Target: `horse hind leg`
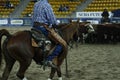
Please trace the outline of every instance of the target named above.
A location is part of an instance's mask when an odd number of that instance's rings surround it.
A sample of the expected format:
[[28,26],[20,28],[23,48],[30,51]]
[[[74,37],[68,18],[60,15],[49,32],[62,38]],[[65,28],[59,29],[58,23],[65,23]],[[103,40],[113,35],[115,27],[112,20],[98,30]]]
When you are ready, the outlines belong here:
[[5,57],[5,61],[6,63],[4,71],[2,76],[2,80],[7,80],[11,71],[12,68],[16,60],[12,59],[14,58],[9,57]]
[[27,80],[27,79],[24,75],[29,66],[30,66],[32,59],[28,59],[27,57],[27,60],[23,61],[23,60],[18,62],[20,62],[20,67],[17,73],[17,77],[21,79],[22,80]]
[[60,65],[57,70],[57,74],[59,78],[58,79],[58,80],[62,80],[62,75]]

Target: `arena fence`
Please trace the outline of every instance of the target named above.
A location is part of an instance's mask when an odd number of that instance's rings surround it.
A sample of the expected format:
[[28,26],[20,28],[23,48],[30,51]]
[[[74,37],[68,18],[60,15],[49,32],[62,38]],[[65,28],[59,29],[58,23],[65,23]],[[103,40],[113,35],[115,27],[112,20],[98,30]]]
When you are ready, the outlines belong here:
[[[0,28],[1,26],[14,27],[26,27],[24,26],[31,27],[32,25],[32,18],[0,18]],[[80,18],[80,21],[88,21],[92,23],[93,24],[99,24],[101,19],[102,18]],[[68,23],[70,18],[57,18],[57,21],[60,23]],[[111,20],[111,22],[118,23],[120,23],[120,17],[113,17],[115,18],[110,18]],[[76,20],[79,18],[72,18],[72,20]]]
[[[0,18],[0,29],[6,29],[12,34],[18,31],[26,30],[30,30],[32,26],[32,18]],[[89,21],[93,24],[99,24],[100,23],[100,19],[102,18],[80,18],[80,21]],[[68,23],[68,22],[70,18],[57,18],[57,22],[58,21],[61,23]],[[120,18],[116,17],[117,18],[110,18],[111,20],[111,22],[118,23],[120,23]],[[77,18],[72,18],[73,21],[79,19]]]

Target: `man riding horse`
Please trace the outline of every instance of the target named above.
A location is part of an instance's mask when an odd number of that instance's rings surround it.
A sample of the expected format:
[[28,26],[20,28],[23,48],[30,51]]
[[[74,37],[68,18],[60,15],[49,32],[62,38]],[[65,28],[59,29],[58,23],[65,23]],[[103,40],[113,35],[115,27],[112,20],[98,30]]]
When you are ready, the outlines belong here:
[[49,53],[48,57],[46,58],[45,65],[51,67],[56,68],[56,66],[54,62],[53,64],[53,59],[59,55],[64,48],[67,48],[67,45],[65,41],[55,32],[53,28],[55,28],[57,24],[57,22],[51,6],[48,1],[49,0],[39,0],[39,1],[35,3],[33,13],[33,28],[34,28],[40,31],[53,42],[55,43],[55,47],[53,47],[52,52],[53,53]]

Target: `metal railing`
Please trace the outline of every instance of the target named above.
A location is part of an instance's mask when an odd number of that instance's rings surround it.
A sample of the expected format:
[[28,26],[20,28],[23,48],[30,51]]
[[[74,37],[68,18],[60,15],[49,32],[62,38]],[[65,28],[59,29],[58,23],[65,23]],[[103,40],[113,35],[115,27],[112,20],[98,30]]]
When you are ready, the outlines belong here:
[[[14,26],[12,27],[17,26],[32,26],[32,18],[0,18],[0,26]],[[94,24],[99,24],[101,19],[102,18],[80,18],[80,21],[89,21]],[[61,23],[68,23],[70,18],[57,18],[57,20]],[[109,19],[111,19],[111,22],[116,23],[120,23],[120,17],[114,17]],[[79,18],[72,18],[72,20],[76,20]]]

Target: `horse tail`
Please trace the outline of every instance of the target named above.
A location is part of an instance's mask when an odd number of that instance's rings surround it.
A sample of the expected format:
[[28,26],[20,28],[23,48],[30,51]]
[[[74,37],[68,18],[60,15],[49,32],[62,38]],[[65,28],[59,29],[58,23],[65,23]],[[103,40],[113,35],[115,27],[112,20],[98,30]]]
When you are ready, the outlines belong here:
[[1,46],[2,42],[2,37],[5,36],[7,37],[5,38],[9,38],[11,36],[9,32],[7,32],[9,31],[5,29],[1,29],[0,32],[0,64],[1,66],[2,58],[2,50]]

